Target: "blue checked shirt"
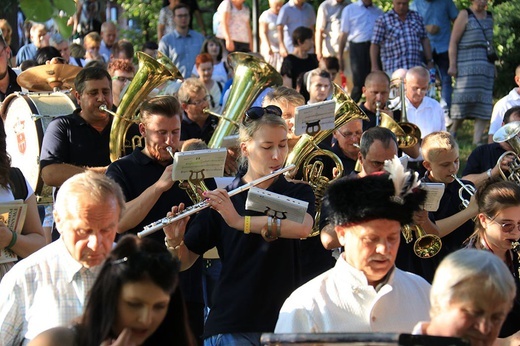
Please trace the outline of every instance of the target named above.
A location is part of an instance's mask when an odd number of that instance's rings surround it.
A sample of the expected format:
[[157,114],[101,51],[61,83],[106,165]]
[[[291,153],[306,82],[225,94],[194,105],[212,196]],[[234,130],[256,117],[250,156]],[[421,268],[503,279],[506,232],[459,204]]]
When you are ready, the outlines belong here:
[[374,28],[371,43],[380,46],[380,55],[384,72],[391,73],[397,69],[402,68],[408,69],[422,64],[422,40],[427,37],[422,18],[416,11],[409,11],[404,22],[400,20],[396,12],[392,9],[377,19]]

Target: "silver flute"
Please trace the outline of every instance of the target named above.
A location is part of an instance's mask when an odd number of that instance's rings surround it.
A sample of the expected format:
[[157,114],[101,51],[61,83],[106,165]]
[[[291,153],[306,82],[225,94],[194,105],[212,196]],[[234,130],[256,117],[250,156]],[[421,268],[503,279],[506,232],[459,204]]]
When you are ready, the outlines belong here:
[[[162,229],[165,226],[205,209],[210,206],[206,200],[193,205],[174,215],[165,217],[144,227],[143,231],[137,233],[138,237],[142,238]],[[295,165],[289,165],[289,166],[279,169],[263,177],[257,179],[253,181],[228,192],[229,197],[233,196],[249,189],[254,186],[266,181],[295,168]]]

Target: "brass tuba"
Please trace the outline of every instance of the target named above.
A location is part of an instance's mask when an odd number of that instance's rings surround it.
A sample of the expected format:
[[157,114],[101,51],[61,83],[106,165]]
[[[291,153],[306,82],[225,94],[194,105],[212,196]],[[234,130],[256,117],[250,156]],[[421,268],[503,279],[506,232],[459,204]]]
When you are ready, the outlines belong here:
[[183,79],[182,75],[168,57],[167,57],[159,51],[157,60],[142,52],[136,52],[139,63],[139,68],[122,99],[113,120],[110,135],[110,158],[112,162],[124,155],[124,146],[126,134],[131,124],[139,120],[135,113],[142,102],[151,91],[158,86],[169,80]]
[[[516,184],[520,185],[520,157],[517,155],[520,151],[520,139],[517,137],[520,132],[520,121],[514,121],[516,122],[511,122],[503,126],[498,130],[496,132],[493,137],[493,141],[499,143],[508,141],[507,142],[513,149],[513,151],[507,151],[501,155],[497,162],[498,164],[500,174],[503,179],[515,182]],[[510,155],[514,158],[509,164],[509,174],[505,174],[507,173],[502,170],[500,163],[505,157]]]
[[398,147],[402,149],[405,148],[409,148],[415,146],[421,138],[421,132],[417,125],[408,122],[407,117],[405,97],[404,82],[401,78],[393,79],[390,86],[391,89],[398,89],[398,91],[394,92],[395,98],[399,98],[401,100],[396,104],[401,106],[401,121],[398,123],[385,113],[381,113],[381,121],[380,126],[388,129],[396,135],[397,139]]
[[308,236],[315,236],[319,234],[319,219],[321,215],[321,205],[325,190],[330,181],[327,177],[323,175],[323,163],[319,161],[310,164],[311,161],[318,156],[329,156],[334,162],[338,171],[337,177],[341,177],[343,172],[343,165],[340,158],[331,151],[319,148],[318,144],[347,122],[354,119],[369,120],[365,114],[346,92],[341,89],[336,83],[333,83],[333,99],[336,103],[335,110],[335,114],[334,129],[320,131],[314,135],[303,134],[300,138],[287,158],[286,166],[294,164],[297,168],[289,175],[294,177],[301,168],[303,172],[303,180],[308,182],[311,186],[315,194],[315,222],[312,233]]
[[241,121],[244,114],[262,90],[270,86],[282,85],[283,81],[282,77],[272,66],[258,58],[254,55],[240,52],[235,52],[228,55],[228,62],[235,72],[233,82],[229,96],[223,108],[222,116],[208,144],[209,149],[221,148],[224,138],[236,132],[235,125]]

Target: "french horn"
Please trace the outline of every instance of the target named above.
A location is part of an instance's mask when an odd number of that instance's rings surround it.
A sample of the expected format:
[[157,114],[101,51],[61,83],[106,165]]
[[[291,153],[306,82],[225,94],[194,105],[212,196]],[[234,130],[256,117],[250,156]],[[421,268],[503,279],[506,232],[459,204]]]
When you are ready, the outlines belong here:
[[[515,182],[516,184],[520,185],[520,157],[517,155],[520,151],[520,139],[517,137],[520,132],[520,121],[514,121],[516,122],[511,122],[503,126],[495,132],[493,139],[495,143],[507,142],[514,150],[507,151],[501,155],[497,162],[500,174],[503,179]],[[503,171],[500,164],[506,156],[512,156],[513,158],[508,167],[509,173]]]
[[[308,236],[315,236],[319,234],[319,221],[321,214],[321,207],[322,201],[326,188],[331,181],[342,176],[343,170],[343,165],[340,158],[331,151],[322,149],[318,147],[319,143],[332,134],[332,132],[341,127],[347,122],[354,119],[369,120],[365,114],[343,89],[333,82],[333,99],[336,103],[335,110],[335,114],[334,129],[320,131],[313,135],[303,134],[300,138],[287,158],[286,166],[295,165],[296,169],[289,174],[293,178],[300,169],[303,173],[303,180],[308,182],[313,189],[315,196],[315,221],[312,233]],[[323,173],[323,163],[319,161],[312,162],[317,156],[329,156],[334,162],[338,171],[336,178],[330,180]]]
[[[110,158],[112,162],[116,160],[124,155],[124,146],[126,134],[132,123],[138,122],[137,109],[152,90],[162,84],[169,80],[182,80],[183,76],[167,56],[158,51],[157,60],[142,52],[136,52],[139,63],[139,67],[132,81],[128,86],[127,90],[122,99],[116,112],[112,123],[109,142],[110,148]],[[105,108],[104,112],[112,113]]]

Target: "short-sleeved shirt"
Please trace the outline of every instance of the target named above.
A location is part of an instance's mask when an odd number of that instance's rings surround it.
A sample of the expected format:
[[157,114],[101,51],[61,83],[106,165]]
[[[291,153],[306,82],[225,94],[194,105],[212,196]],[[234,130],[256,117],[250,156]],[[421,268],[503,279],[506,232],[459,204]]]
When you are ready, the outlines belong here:
[[[222,19],[224,13],[229,13],[229,21],[228,26],[229,34],[232,40],[233,41],[245,43],[249,43],[249,29],[251,24],[250,13],[250,9],[244,3],[240,10],[235,7],[230,0],[223,0],[218,7],[217,11]],[[216,36],[224,40],[224,32],[222,28],[224,23],[221,19],[217,32]]]
[[322,47],[324,56],[337,56],[339,48],[339,39],[341,24],[341,18],[342,12],[347,5],[350,4],[350,0],[343,0],[341,3],[336,0],[325,0],[319,6],[316,19],[316,30],[323,30],[325,34]]
[[[277,19],[278,15],[274,13],[270,10],[266,10],[260,15],[259,19],[259,23],[263,23],[267,24],[267,36],[271,46],[272,52],[279,52],[279,39],[278,32],[276,26]],[[267,43],[263,42],[261,43],[266,45],[262,47],[266,52],[268,50]]]
[[397,13],[392,9],[377,19],[374,28],[373,36],[371,40],[372,44],[380,45],[380,54],[384,72],[391,73],[400,68],[409,69],[422,64],[422,40],[427,37],[422,18],[416,11],[408,11],[405,21],[401,21]]
[[219,120],[215,115],[209,115],[203,127],[202,128],[196,123],[189,118],[186,113],[183,113],[182,123],[181,128],[181,135],[180,140],[183,141],[194,138],[198,138],[203,140],[207,144],[208,144],[218,124]]
[[370,41],[372,36],[374,26],[376,21],[384,12],[378,7],[374,5],[367,7],[364,6],[362,1],[358,1],[349,5],[343,10],[341,20],[341,31],[347,33],[348,33],[348,41],[358,43]]
[[204,39],[203,35],[193,30],[189,30],[186,36],[181,35],[175,29],[172,32],[164,36],[159,43],[158,50],[162,53],[169,57],[171,61],[175,64],[184,78],[189,78],[194,65],[196,57],[200,52]]
[[293,49],[292,34],[296,28],[302,26],[310,28],[314,28],[316,21],[316,14],[313,7],[305,1],[300,9],[291,0],[283,5],[279,13],[277,20],[277,26],[280,25],[284,26],[284,43],[289,53],[292,53]]
[[492,143],[479,146],[474,149],[469,156],[464,170],[461,176],[466,176],[472,174],[479,174],[491,169],[496,165],[499,158],[505,151],[500,145],[499,143]]
[[337,155],[340,159],[343,165],[344,170],[343,172],[343,176],[346,176],[353,172],[357,161],[346,156],[337,142],[332,146],[332,152]]
[[509,109],[516,106],[520,106],[520,88],[516,87],[510,91],[507,95],[502,98],[494,105],[488,134],[493,135],[502,125],[503,119],[506,112]]
[[21,47],[16,56],[16,66],[20,66],[23,61],[30,60],[34,59],[35,56],[37,51],[37,47],[32,42]]
[[437,0],[433,1],[423,0],[415,0],[410,4],[410,9],[418,12],[422,17],[425,25],[436,25],[440,30],[435,34],[427,33],[431,45],[432,51],[440,54],[448,51],[451,32],[451,22],[457,18],[458,14],[458,10],[452,0]]
[[[300,283],[299,270],[299,240],[281,238],[267,243],[260,234],[244,234],[242,230],[232,229],[214,209],[204,209],[196,216],[186,233],[184,241],[189,250],[199,255],[216,246],[222,262],[222,273],[213,294],[215,299],[205,325],[205,337],[223,333],[260,332],[273,332],[279,310],[285,300]],[[288,182],[284,177],[278,177],[267,190],[287,196],[309,202],[307,213],[314,216],[314,193],[308,184]],[[264,214],[245,210],[248,192],[244,191],[231,197],[234,208],[241,215],[259,216]],[[229,191],[245,184],[239,175],[226,189]]]
[[292,79],[292,88],[296,88],[298,77],[302,74],[313,69],[317,68],[319,64],[316,54],[309,53],[307,59],[301,59],[294,55],[290,54],[283,60],[280,72],[282,76],[286,76]]

